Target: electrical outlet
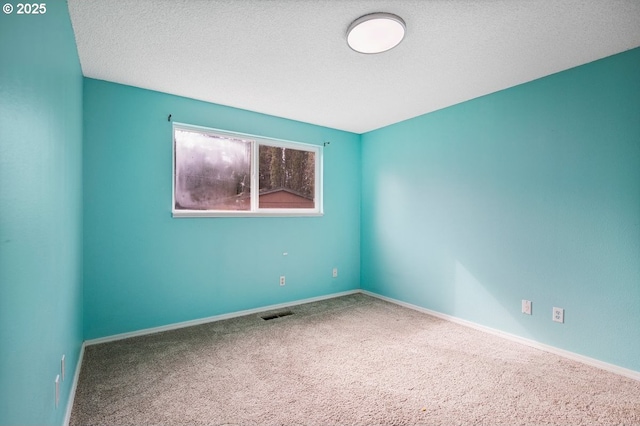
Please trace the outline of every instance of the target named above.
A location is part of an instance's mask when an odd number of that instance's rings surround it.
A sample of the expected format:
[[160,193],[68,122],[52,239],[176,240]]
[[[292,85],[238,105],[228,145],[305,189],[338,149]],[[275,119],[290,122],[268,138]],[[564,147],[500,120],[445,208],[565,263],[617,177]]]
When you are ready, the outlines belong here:
[[59,404],[60,390],[60,375],[57,375],[55,381],[55,407],[57,408]]
[[523,298],[522,303],[522,313],[524,314],[531,315],[532,313],[532,302],[528,300],[524,300]]
[[338,276],[338,270],[337,268],[333,268],[332,274],[333,278],[339,277]]
[[285,276],[280,276],[280,286],[285,286]]
[[552,316],[553,321],[556,322],[563,323],[564,321],[564,310],[563,308],[553,307]]
[[61,380],[64,381],[65,379],[65,356],[63,353],[61,360]]

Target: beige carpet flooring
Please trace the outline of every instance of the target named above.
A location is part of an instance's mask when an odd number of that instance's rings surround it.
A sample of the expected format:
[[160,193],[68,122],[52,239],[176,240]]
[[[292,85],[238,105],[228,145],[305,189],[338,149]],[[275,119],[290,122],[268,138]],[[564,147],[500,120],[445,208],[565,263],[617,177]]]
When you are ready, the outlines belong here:
[[471,425],[640,425],[640,382],[614,374],[360,294],[292,307],[293,314],[267,321],[261,318],[265,313],[86,347],[70,425]]

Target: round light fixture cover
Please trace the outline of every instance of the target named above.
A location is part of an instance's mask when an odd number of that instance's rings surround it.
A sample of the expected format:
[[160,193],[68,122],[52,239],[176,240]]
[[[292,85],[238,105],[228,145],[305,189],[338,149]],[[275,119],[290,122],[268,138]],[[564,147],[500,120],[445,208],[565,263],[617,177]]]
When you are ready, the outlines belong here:
[[365,15],[355,20],[349,27],[347,34],[347,43],[355,51],[366,54],[371,54],[380,53],[391,49],[396,46],[403,40],[406,28],[406,24],[399,16],[389,13],[379,12]]

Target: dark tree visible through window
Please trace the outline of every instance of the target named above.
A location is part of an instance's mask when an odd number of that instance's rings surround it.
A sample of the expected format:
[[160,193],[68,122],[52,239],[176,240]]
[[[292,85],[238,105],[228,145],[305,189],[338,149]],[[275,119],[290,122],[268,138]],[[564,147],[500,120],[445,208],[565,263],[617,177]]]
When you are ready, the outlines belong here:
[[260,193],[276,190],[287,190],[300,196],[313,200],[314,196],[315,170],[315,152],[279,147],[260,145],[259,150],[260,161],[259,166],[259,174],[260,178],[259,183]]

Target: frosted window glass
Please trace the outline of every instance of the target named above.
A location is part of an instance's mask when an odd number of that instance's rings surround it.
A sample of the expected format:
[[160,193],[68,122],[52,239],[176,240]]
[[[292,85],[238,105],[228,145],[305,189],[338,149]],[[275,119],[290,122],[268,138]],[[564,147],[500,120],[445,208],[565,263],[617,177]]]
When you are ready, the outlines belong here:
[[174,133],[175,141],[175,210],[249,210],[251,206],[250,197],[251,171],[251,141],[181,129],[176,129]]

